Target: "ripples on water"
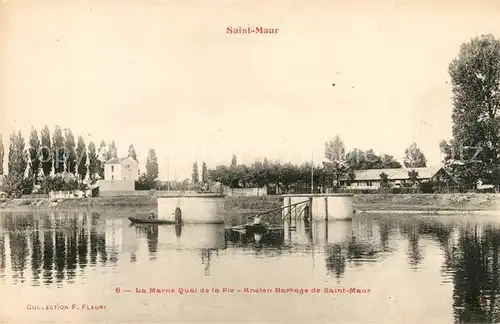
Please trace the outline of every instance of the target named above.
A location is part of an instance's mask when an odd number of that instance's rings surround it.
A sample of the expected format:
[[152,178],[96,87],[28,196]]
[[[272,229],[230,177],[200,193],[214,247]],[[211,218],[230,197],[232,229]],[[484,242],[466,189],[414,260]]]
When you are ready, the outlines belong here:
[[[498,220],[457,217],[379,216],[357,216],[351,221],[319,222],[310,227],[301,222],[292,223],[295,229],[288,226],[256,243],[252,237],[246,237],[215,225],[189,225],[179,226],[129,225],[126,215],[102,214],[91,212],[52,212],[36,214],[8,213],[0,214],[0,283],[5,286],[44,287],[62,288],[76,283],[96,287],[96,275],[111,281],[111,275],[138,273],[143,277],[158,271],[169,271],[170,280],[181,280],[186,270],[199,282],[205,282],[195,272],[219,281],[219,286],[225,286],[224,280],[235,283],[246,279],[241,274],[246,269],[266,269],[268,275],[275,270],[281,276],[271,279],[282,284],[289,278],[294,280],[302,274],[307,283],[321,286],[330,282],[366,288],[384,281],[386,291],[397,291],[401,285],[419,286],[418,282],[429,283],[428,291],[442,292],[431,284],[443,285],[442,295],[449,294],[452,298],[442,302],[453,311],[452,319],[456,322],[499,322],[499,264],[500,228]],[[253,281],[272,288],[272,281],[263,272]],[[431,294],[426,302],[430,305],[435,302]]]

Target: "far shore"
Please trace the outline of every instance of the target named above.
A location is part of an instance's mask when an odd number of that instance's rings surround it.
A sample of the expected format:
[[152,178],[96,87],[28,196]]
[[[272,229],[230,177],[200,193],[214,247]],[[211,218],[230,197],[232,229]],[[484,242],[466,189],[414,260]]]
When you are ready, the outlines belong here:
[[[471,194],[366,194],[353,196],[353,207],[357,213],[374,213],[409,214],[413,213],[432,214],[473,214],[500,212],[500,194]],[[52,200],[40,198],[0,199],[0,212],[14,211],[78,210],[115,211],[137,212],[139,213],[157,210],[156,198],[145,196],[131,196],[129,197],[103,197],[89,198]],[[225,197],[224,214],[241,214],[258,213],[281,207],[283,203],[283,196],[261,196],[257,197]]]

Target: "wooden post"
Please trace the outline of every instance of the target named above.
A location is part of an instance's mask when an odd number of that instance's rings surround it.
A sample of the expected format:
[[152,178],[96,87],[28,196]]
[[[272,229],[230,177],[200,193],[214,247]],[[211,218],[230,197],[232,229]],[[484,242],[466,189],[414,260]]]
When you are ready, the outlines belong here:
[[329,244],[328,243],[328,224],[329,226],[328,222],[325,222],[325,245]]
[[329,216],[328,213],[328,197],[326,197],[324,198],[325,202],[325,221],[328,221]]
[[311,196],[309,199],[309,216],[311,224],[312,224],[313,218],[313,199]]
[[291,224],[292,210],[291,203],[292,205],[291,201],[291,197],[289,197],[288,200],[289,209],[288,213],[289,212],[288,219],[290,226]]

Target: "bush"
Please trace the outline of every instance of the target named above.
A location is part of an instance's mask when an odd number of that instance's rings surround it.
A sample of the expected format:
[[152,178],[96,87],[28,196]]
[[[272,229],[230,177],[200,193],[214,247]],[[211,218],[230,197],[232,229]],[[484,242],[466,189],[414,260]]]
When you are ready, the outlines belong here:
[[90,188],[89,187],[86,183],[82,182],[79,182],[78,184],[78,188],[77,189],[82,191],[86,191]]
[[34,188],[34,178],[32,177],[22,178],[21,189],[21,194],[27,195],[32,193]]
[[1,189],[3,191],[8,195],[8,197],[14,198],[18,198],[22,196],[23,188],[23,183],[24,181],[22,176],[14,173],[6,175],[3,178]]
[[494,188],[485,188],[483,189],[477,189],[477,192],[480,193],[496,193],[496,189]]
[[154,180],[149,179],[146,174],[142,174],[136,182],[135,180],[135,190],[149,190],[156,189],[157,185],[157,182]]
[[78,179],[65,178],[59,175],[54,176],[49,176],[44,178],[42,182],[40,187],[41,191],[47,193],[51,191],[62,191],[87,190],[88,186],[84,183],[77,180]]
[[430,182],[423,182],[419,185],[421,193],[434,193],[434,184]]

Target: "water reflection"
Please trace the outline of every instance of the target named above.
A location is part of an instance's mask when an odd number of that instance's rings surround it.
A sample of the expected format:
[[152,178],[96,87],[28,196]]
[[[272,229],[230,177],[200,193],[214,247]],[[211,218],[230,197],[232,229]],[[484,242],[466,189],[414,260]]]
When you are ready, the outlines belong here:
[[144,225],[139,225],[135,226],[136,231],[138,235],[138,237],[146,237],[147,247],[150,257],[151,261],[156,259],[156,255],[158,244],[158,240],[159,230],[158,225],[146,224]]
[[[351,221],[314,222],[309,224],[302,221],[290,223],[263,236],[261,240],[240,233],[225,229],[223,225],[182,225],[174,226],[140,225],[130,226],[126,219],[92,212],[51,212],[44,214],[21,214],[5,213],[0,215],[0,283],[5,284],[39,286],[60,286],[87,279],[90,269],[98,267],[104,271],[124,269],[129,263],[156,262],[169,257],[169,253],[176,253],[195,257],[201,273],[207,276],[212,276],[214,263],[225,269],[232,266],[231,256],[242,255],[246,257],[285,258],[298,258],[308,255],[317,259],[318,252],[322,255],[324,276],[341,282],[350,271],[381,271],[366,268],[370,264],[382,263],[390,259],[403,258],[403,267],[389,269],[404,278],[408,278],[407,272],[422,272],[424,268],[434,267],[443,285],[449,285],[453,298],[450,302],[456,323],[477,322],[499,322],[499,261],[500,227],[497,221],[487,221],[422,217],[366,217],[358,216]],[[429,251],[433,251],[441,255],[431,255]]]
[[227,246],[234,248],[249,249],[260,250],[264,248],[270,250],[274,249],[280,251],[283,247],[284,249],[286,226],[283,228],[276,228],[263,235],[258,235],[252,234],[248,235],[227,229],[225,231],[225,239],[227,242]]
[[[196,250],[200,251],[201,262],[204,266],[205,274],[209,275],[211,262],[212,252],[218,253],[218,249],[226,249],[225,238],[225,226],[221,224],[205,225],[195,225],[187,224],[170,226],[166,226],[151,224],[138,224],[131,226],[135,229],[138,238],[145,237],[150,260],[156,260],[158,249]],[[131,251],[131,262],[136,262],[136,256],[135,251]]]
[[[45,215],[37,215],[29,214],[21,216],[10,213],[3,214],[1,219],[0,258],[0,272],[5,276],[6,260],[6,245],[10,251],[10,260],[13,284],[23,284],[27,279],[26,272],[30,267],[31,277],[31,284],[35,286],[42,284],[49,285],[53,283],[73,282],[79,268],[82,272],[89,264],[95,266],[100,261],[104,266],[108,261],[106,239],[106,233],[96,226],[99,219],[99,214],[91,214],[93,223],[89,225],[86,213],[58,213],[52,212]],[[111,251],[111,262],[116,262],[119,254],[114,250],[115,245],[109,244]]]
[[453,251],[453,256],[449,258],[449,272],[453,272],[453,282],[454,286],[453,295],[453,304],[455,311],[455,320],[462,323],[469,322],[492,322],[497,323],[500,321],[498,300],[499,286],[499,256],[500,232],[498,227],[477,225],[465,227],[460,229],[460,235],[458,240],[457,249]]
[[3,282],[5,275],[5,268],[6,264],[5,259],[5,243],[4,232],[2,231],[0,231],[0,280]]

